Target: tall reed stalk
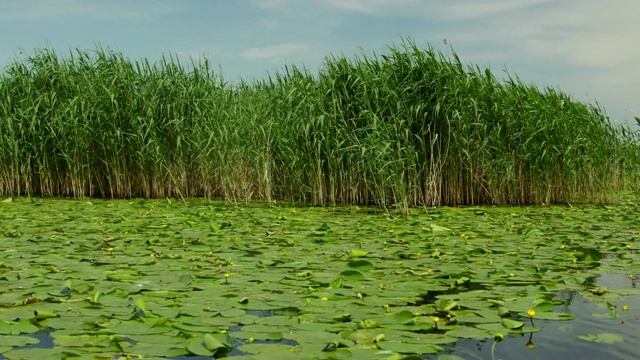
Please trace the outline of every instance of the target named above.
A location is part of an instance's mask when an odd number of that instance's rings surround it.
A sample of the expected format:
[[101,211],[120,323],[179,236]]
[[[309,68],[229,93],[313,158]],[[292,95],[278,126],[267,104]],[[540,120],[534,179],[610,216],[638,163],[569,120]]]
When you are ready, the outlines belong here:
[[166,57],[156,63],[128,60],[122,54],[99,47],[92,51],[76,50],[63,57],[48,49],[37,50],[34,55],[9,65],[0,76],[0,195],[139,197],[205,196],[222,197],[230,201],[272,200],[303,201],[319,205],[342,204],[372,204],[404,211],[415,205],[514,204],[608,201],[620,190],[637,189],[640,160],[638,133],[611,122],[598,105],[585,104],[554,88],[540,89],[511,76],[500,82],[490,70],[464,65],[455,53],[450,56],[406,41],[383,54],[350,58],[339,56],[328,57],[317,74],[293,65],[262,81],[229,85],[220,74],[211,71],[208,60],[183,66],[175,57]]

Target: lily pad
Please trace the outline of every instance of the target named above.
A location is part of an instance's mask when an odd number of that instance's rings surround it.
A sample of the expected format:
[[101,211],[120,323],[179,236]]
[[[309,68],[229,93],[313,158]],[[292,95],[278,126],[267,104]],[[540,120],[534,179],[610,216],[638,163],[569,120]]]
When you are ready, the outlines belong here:
[[378,348],[385,350],[396,352],[402,354],[435,354],[444,350],[443,348],[437,345],[431,344],[420,344],[408,343],[397,341],[382,341],[377,344]]
[[492,338],[493,336],[492,334],[486,331],[479,329],[471,327],[458,327],[458,328],[446,332],[445,334],[448,336],[460,338],[480,340],[484,340]]
[[625,341],[624,340],[624,337],[620,335],[611,333],[598,333],[594,334],[581,335],[577,337],[580,339],[591,342],[601,343],[608,344],[613,344]]

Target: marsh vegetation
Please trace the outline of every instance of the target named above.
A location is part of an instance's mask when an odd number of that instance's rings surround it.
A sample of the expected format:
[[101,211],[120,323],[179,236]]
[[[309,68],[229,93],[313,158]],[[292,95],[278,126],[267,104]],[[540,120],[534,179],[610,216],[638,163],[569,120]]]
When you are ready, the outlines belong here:
[[512,77],[500,81],[491,70],[465,65],[456,54],[446,55],[431,48],[422,49],[409,40],[380,55],[329,56],[316,74],[291,65],[265,80],[228,84],[220,74],[212,71],[208,60],[184,66],[173,56],[156,63],[129,60],[123,54],[102,48],[72,51],[65,57],[45,48],[6,67],[0,76],[0,196],[26,195],[123,198],[138,197],[156,198],[201,196],[228,200],[301,201],[318,205],[337,204],[369,204],[406,209],[416,205],[509,204],[557,203],[610,200],[617,191],[637,187],[639,158],[637,133],[610,121],[600,106],[578,102],[569,95],[552,88],[541,89]]

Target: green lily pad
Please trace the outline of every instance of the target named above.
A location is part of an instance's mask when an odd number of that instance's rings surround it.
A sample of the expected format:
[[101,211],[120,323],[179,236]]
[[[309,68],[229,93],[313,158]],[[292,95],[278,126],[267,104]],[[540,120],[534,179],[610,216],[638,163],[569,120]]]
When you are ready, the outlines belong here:
[[396,352],[402,354],[435,354],[444,351],[442,347],[432,344],[420,344],[408,343],[397,341],[382,341],[377,344],[379,349],[386,350]]
[[501,321],[501,323],[505,328],[513,330],[516,329],[520,329],[524,326],[524,322],[519,321],[515,321],[507,318],[502,318]]
[[359,258],[367,256],[369,253],[366,251],[354,249],[350,251],[349,258]]
[[14,335],[25,334],[32,334],[37,332],[40,329],[27,320],[15,322],[0,321],[0,334]]
[[223,354],[229,351],[233,348],[233,341],[228,334],[214,334],[206,333],[199,337],[192,339],[187,347],[187,349],[191,354],[201,356],[215,356],[218,354]]
[[21,347],[21,346],[37,344],[41,341],[33,337],[27,336],[23,336],[1,335],[0,340],[3,346],[10,347],[6,350],[10,350],[12,346],[13,347]]
[[375,268],[374,267],[374,266],[370,261],[366,260],[355,260],[349,262],[348,265],[351,268],[356,269],[360,271],[369,271]]
[[353,280],[364,280],[365,278],[364,274],[357,270],[345,270],[338,274],[346,279]]
[[448,336],[460,338],[473,339],[480,340],[484,340],[492,338],[493,336],[492,334],[486,331],[479,329],[471,327],[458,327],[458,328],[446,332],[445,334]]
[[438,360],[465,360],[465,359],[456,355],[445,354],[443,355],[439,355],[437,359]]
[[[575,315],[566,313],[548,312],[539,312],[541,313],[537,313],[534,319],[548,320],[559,321],[566,321],[573,320],[575,319]],[[522,314],[525,315],[527,314]]]
[[11,360],[36,359],[49,360],[61,360],[66,358],[65,352],[59,348],[46,349],[42,348],[32,348],[28,349],[17,349],[6,352],[2,354],[6,359]]
[[[558,331],[569,334],[576,325],[571,321],[583,308],[570,301],[574,296],[603,308],[594,314],[607,315],[597,332],[619,333],[630,342],[629,326],[637,314],[637,290],[628,290],[640,272],[637,251],[639,205],[625,202],[608,209],[586,205],[532,207],[412,208],[409,220],[396,217],[389,213],[337,208],[294,208],[287,206],[230,206],[216,200],[185,198],[185,203],[138,199],[77,201],[65,199],[36,199],[38,206],[26,199],[14,198],[10,206],[0,202],[0,236],[10,237],[12,245],[0,252],[0,350],[17,359],[21,353],[1,341],[5,335],[17,347],[43,328],[50,329],[56,348],[24,353],[26,358],[90,358],[96,354],[108,356],[125,353],[154,358],[191,356],[220,357],[228,355],[236,346],[252,350],[239,358],[281,358],[392,359],[415,358],[432,350],[420,346],[454,344],[462,339],[475,339],[485,353],[495,334],[522,336],[534,331],[537,345]],[[590,341],[609,341],[608,336],[589,335]],[[567,347],[583,340],[569,337]],[[334,351],[320,352],[328,344],[334,344]],[[296,346],[290,346],[277,341],[295,341]],[[225,331],[238,339],[229,341]],[[560,324],[546,320],[568,320]],[[536,311],[531,320],[527,312]]]
[[612,344],[618,343],[624,341],[624,337],[620,335],[616,334],[608,333],[595,333],[597,334],[579,335],[578,338],[586,341],[599,343]]

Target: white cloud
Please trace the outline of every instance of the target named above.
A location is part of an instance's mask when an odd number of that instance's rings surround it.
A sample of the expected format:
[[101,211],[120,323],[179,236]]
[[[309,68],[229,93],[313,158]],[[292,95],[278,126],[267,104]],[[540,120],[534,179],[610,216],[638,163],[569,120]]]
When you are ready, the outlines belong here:
[[288,43],[256,47],[249,48],[242,51],[240,55],[244,58],[249,59],[268,59],[274,62],[280,62],[290,55],[296,55],[308,51],[310,47],[308,44],[304,43]]
[[45,20],[49,19],[58,21],[68,18],[107,19],[122,19],[145,22],[155,20],[160,16],[182,11],[184,7],[182,3],[171,1],[98,1],[66,0],[22,0],[20,1],[6,1],[0,2],[0,20],[7,21],[24,21]]
[[[449,19],[462,19],[477,18],[515,10],[541,4],[552,2],[552,0],[485,0],[481,1],[470,0],[443,1],[439,0],[317,0],[313,3],[322,7],[369,15],[400,15],[410,17],[433,17]],[[255,3],[266,8],[288,9],[300,2],[293,0],[263,0]]]
[[[450,17],[453,22],[443,36],[447,38],[464,61],[470,60],[503,64],[516,75],[527,74],[527,81],[543,86],[549,84],[573,94],[580,99],[591,102],[597,98],[614,118],[628,116],[630,111],[638,111],[637,98],[640,93],[640,73],[637,68],[640,61],[640,47],[635,46],[640,29],[640,24],[635,17],[640,13],[640,2],[631,0],[610,0],[606,2],[598,0],[539,2],[531,1],[528,9],[509,9],[505,7],[503,12],[475,18],[467,17],[476,12],[473,5]],[[437,12],[455,14],[468,1],[444,3]],[[503,1],[491,1],[498,9]],[[463,21],[456,21],[457,17],[467,18]]]
[[432,2],[430,8],[431,14],[443,17],[449,20],[459,20],[480,19],[498,15],[504,15],[518,11],[522,11],[535,6],[554,2],[550,0],[489,0],[477,1],[468,0],[464,1],[455,1],[439,2],[437,6]]
[[447,34],[454,47],[458,44],[465,46],[480,44],[492,50],[496,56],[511,60],[521,59],[539,61],[543,59],[572,66],[607,68],[627,65],[640,61],[640,48],[635,46],[637,34],[640,33],[640,23],[633,17],[640,12],[640,3],[626,0],[611,0],[604,2],[597,0],[581,0],[583,1],[548,2],[532,11],[519,11],[494,19],[488,19],[464,26]]
[[409,5],[410,7],[416,5],[415,1],[399,0],[395,1],[379,0],[320,0],[319,3],[325,6],[336,8],[344,10],[367,14],[375,14],[383,12],[391,7],[396,7],[396,9],[401,9],[406,7]]

